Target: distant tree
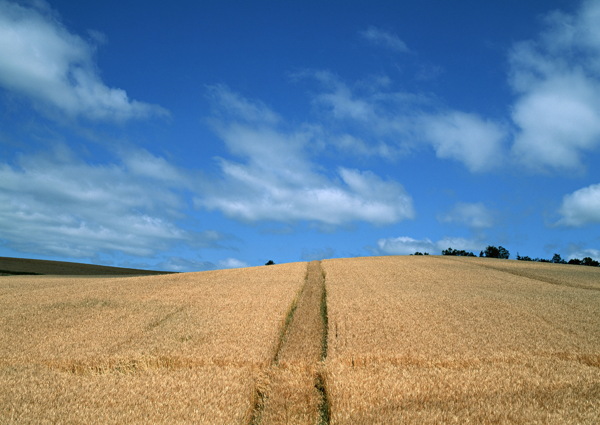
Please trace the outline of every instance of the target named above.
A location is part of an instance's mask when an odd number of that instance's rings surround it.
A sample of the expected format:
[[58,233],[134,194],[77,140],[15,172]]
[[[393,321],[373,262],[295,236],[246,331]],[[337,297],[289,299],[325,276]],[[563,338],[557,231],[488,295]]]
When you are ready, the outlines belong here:
[[600,264],[598,261],[594,260],[590,257],[584,257],[581,263],[581,265],[589,266],[598,267]]
[[557,264],[565,264],[566,262],[566,261],[562,259],[562,258],[559,254],[555,253],[552,258],[551,262]]
[[490,258],[499,258],[499,250],[497,247],[493,246],[487,246],[484,252],[483,251],[483,256]]
[[524,261],[534,261],[528,256],[520,256],[518,253],[517,256],[517,260]]
[[568,264],[577,265],[581,265],[582,263],[583,262],[579,259],[575,258],[568,260]]
[[442,255],[457,256],[475,257],[475,256],[472,252],[468,252],[464,250],[457,250],[450,247],[447,249],[442,251]]
[[[505,248],[501,246],[497,247],[493,246],[488,246],[483,252],[483,256],[491,258],[493,258],[508,259],[510,255],[509,251]],[[480,256],[482,256],[481,253]]]
[[413,254],[413,255],[417,256],[421,256],[424,255],[424,254],[418,251]]
[[275,262],[271,260],[270,260],[266,263],[264,264],[266,265],[275,265]]

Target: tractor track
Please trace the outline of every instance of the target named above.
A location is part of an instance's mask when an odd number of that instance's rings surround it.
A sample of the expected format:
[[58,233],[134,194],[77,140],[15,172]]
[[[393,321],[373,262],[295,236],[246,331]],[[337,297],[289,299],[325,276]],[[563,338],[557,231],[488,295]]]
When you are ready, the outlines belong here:
[[314,261],[307,264],[307,271],[304,285],[296,299],[292,303],[282,329],[274,356],[270,366],[265,369],[257,381],[254,404],[249,425],[294,424],[311,424],[325,425],[329,423],[329,404],[326,387],[326,381],[322,371],[322,363],[327,354],[327,304],[324,272],[319,261]]

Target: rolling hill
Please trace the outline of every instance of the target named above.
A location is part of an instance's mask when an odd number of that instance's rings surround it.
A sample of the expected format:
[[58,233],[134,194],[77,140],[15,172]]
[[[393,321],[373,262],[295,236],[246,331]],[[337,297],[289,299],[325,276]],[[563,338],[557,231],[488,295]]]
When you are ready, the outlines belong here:
[[152,275],[170,273],[168,272],[154,271],[138,269],[125,268],[66,262],[5,257],[0,257],[0,275],[33,275],[37,274],[48,275],[105,275],[121,276],[134,275]]
[[338,259],[206,272],[126,277],[90,276],[0,276],[0,413],[0,424],[30,423],[288,424],[523,423],[570,424],[598,424],[600,391],[600,268],[479,258],[412,256]]

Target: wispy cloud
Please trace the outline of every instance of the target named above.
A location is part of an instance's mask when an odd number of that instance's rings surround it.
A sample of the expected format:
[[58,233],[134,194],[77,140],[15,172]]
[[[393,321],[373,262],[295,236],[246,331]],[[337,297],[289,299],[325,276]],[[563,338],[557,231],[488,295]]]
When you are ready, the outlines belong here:
[[559,225],[572,226],[581,226],[600,223],[600,184],[594,184],[576,191],[564,197],[559,212],[563,216],[558,222]]
[[581,260],[586,257],[589,257],[596,260],[600,260],[600,250],[594,249],[585,248],[576,244],[569,245],[569,251],[568,258],[570,259],[577,258]]
[[378,239],[377,246],[374,250],[375,254],[388,255],[408,255],[413,254],[418,251],[421,252],[426,252],[430,254],[438,254],[445,249],[449,248],[460,249],[467,251],[478,251],[482,249],[484,245],[481,241],[473,239],[458,238],[446,237],[437,241],[433,241],[427,238],[423,239],[415,239],[408,236],[399,236],[397,237]]
[[[246,221],[271,220],[285,222],[308,221],[335,226],[357,221],[364,221],[376,224],[389,224],[413,217],[412,199],[399,183],[383,179],[371,172],[339,167],[330,175],[322,172],[307,152],[307,148],[314,140],[315,134],[310,127],[296,131],[283,131],[270,120],[259,119],[255,122],[247,122],[247,115],[239,113],[239,108],[228,107],[226,99],[234,99],[236,104],[240,104],[239,96],[224,92],[226,96],[217,103],[225,106],[224,111],[234,111],[227,118],[222,114],[214,128],[230,150],[240,161],[220,159],[221,178],[204,188],[196,201],[198,207],[218,210],[230,217]],[[251,106],[252,102],[244,100],[244,110],[263,110],[259,117],[276,115],[264,111],[264,106]]]
[[375,253],[383,255],[409,255],[417,252],[426,252],[432,254],[438,254],[443,250],[450,248],[469,251],[478,251],[483,249],[484,245],[480,240],[472,239],[446,237],[437,241],[433,241],[427,238],[423,239],[416,239],[406,236],[385,238],[377,240],[377,246],[374,250]]
[[213,112],[216,118],[226,118],[234,115],[238,120],[247,122],[274,125],[281,121],[281,117],[262,102],[256,100],[250,101],[237,93],[230,90],[226,85],[221,84],[207,85],[207,96],[213,105]]
[[249,267],[249,264],[239,259],[229,257],[215,262],[209,261],[205,261],[200,259],[176,257],[172,256],[154,266],[156,269],[180,272],[209,271],[207,270],[225,269]]
[[241,268],[248,267],[247,263],[238,259],[230,257],[220,261],[217,263],[219,268]]
[[494,213],[486,207],[483,203],[466,203],[460,202],[453,206],[451,210],[438,216],[438,220],[443,223],[450,223],[464,225],[474,230],[480,230],[494,226]]
[[396,92],[377,84],[373,84],[366,89],[361,85],[362,91],[354,90],[334,75],[329,73],[317,72],[311,75],[322,84],[323,91],[315,96],[313,102],[327,116],[343,124],[342,127],[353,134],[344,133],[330,138],[335,146],[348,150],[362,156],[379,156],[386,159],[394,159],[425,146],[431,147],[439,158],[455,160],[464,164],[470,171],[477,172],[489,171],[502,165],[506,156],[506,145],[508,141],[508,132],[501,124],[472,113],[466,113],[441,106],[436,100],[424,95],[404,92]]
[[[469,112],[438,106],[432,110],[430,105],[411,104],[408,110],[407,96],[398,97],[384,88],[378,88],[370,93],[360,95],[329,76],[329,91],[317,96],[317,100],[333,118],[351,120],[360,123],[368,123],[372,133],[363,133],[361,146],[369,145],[366,140],[380,138],[383,131],[392,136],[386,142],[389,152],[404,151],[416,140],[421,140],[433,148],[438,157],[460,161],[471,171],[481,173],[505,164],[525,166],[537,171],[576,170],[583,166],[586,153],[599,150],[600,144],[600,23],[600,0],[586,0],[574,14],[553,12],[544,17],[545,28],[537,38],[514,44],[509,54],[510,67],[508,80],[515,95],[514,102],[509,106],[510,114],[505,123]],[[406,46],[395,34],[373,27],[360,33],[368,41],[406,52]],[[373,152],[383,152],[379,142],[373,145]]]
[[[125,161],[100,164],[89,164],[76,157],[69,149],[57,147],[54,152],[20,157],[16,165],[0,164],[0,232],[4,244],[17,251],[31,253],[82,258],[94,258],[98,255],[118,252],[135,256],[150,256],[178,244],[194,246],[216,246],[223,237],[216,232],[194,232],[177,226],[177,219],[185,205],[178,191],[185,187],[183,174],[177,172],[161,158],[156,157],[145,151],[136,151]],[[142,157],[148,162],[143,168],[138,162]]]
[[370,42],[376,45],[384,47],[400,53],[406,53],[410,51],[408,47],[405,42],[400,39],[397,35],[391,32],[383,30],[374,26],[371,26],[365,30],[360,32],[361,37]]
[[0,0],[0,85],[7,89],[27,97],[37,104],[56,108],[70,116],[82,116],[96,120],[123,120],[168,115],[167,111],[161,107],[130,99],[124,89],[108,87],[99,76],[94,60],[95,47],[79,36],[68,31],[49,7],[28,7],[8,1]]

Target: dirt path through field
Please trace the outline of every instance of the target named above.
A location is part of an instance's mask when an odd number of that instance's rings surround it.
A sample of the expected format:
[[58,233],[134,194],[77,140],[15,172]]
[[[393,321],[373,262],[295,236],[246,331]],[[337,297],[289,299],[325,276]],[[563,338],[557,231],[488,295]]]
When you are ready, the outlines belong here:
[[327,397],[320,371],[321,362],[325,359],[327,348],[327,321],[325,279],[319,260],[307,264],[307,273],[305,285],[290,312],[290,318],[282,334],[282,338],[271,367],[267,370],[257,386],[257,400],[251,425],[294,424],[328,424],[329,416]]

